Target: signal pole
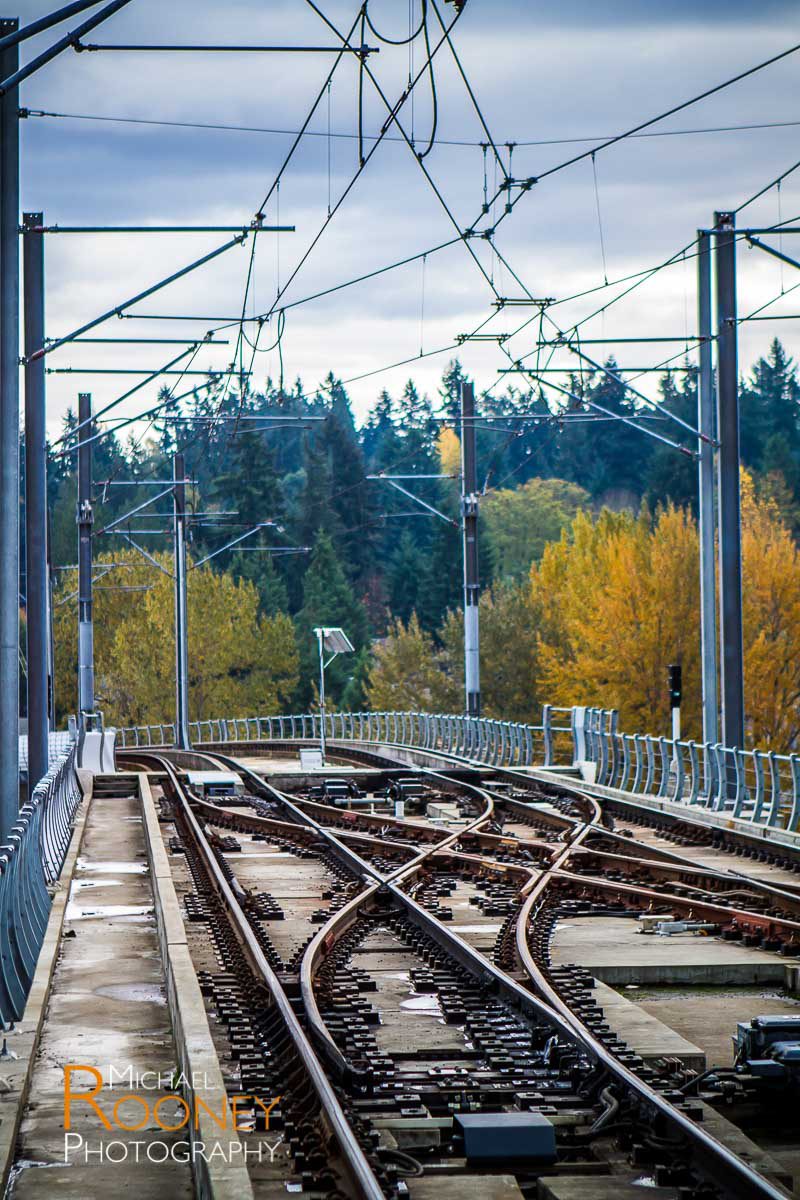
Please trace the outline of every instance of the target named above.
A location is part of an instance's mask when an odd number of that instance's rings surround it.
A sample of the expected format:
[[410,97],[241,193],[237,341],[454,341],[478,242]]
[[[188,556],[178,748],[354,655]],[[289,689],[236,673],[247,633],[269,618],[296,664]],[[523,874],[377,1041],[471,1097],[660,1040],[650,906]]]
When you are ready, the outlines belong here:
[[25,213],[23,219],[25,353],[25,457],[26,599],[28,706],[28,794],[48,770],[49,745],[49,628],[46,475],[46,403],[44,358],[32,359],[32,355],[44,345],[44,264],[43,235],[33,231],[43,224],[43,213]]
[[188,720],[188,655],[187,630],[186,539],[185,472],[184,454],[176,453],[173,457],[174,545],[176,678],[176,746],[180,749],[190,749]]
[[721,696],[722,700],[722,742],[726,747],[744,748],[744,709],[740,494],[740,476],[736,282],[735,214],[728,212],[716,212],[714,221],[717,310],[717,386],[718,474]]
[[77,519],[79,535],[78,565],[79,575],[78,697],[79,719],[84,728],[86,714],[95,713],[94,677],[92,558],[92,530],[94,518],[92,504],[92,449],[93,423],[91,419],[92,399],[90,394],[81,393],[78,399],[79,440],[78,445],[78,492]]
[[463,561],[464,595],[464,638],[466,715],[476,717],[480,715],[479,625],[479,596],[478,541],[477,529],[478,513],[474,388],[472,383],[463,382],[461,386],[461,457]]

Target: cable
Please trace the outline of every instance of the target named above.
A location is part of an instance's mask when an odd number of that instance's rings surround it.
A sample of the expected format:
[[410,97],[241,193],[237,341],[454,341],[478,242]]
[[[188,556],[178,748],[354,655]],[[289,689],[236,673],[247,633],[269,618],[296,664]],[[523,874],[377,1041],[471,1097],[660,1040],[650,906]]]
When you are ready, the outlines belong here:
[[774,187],[776,186],[780,187],[781,182],[800,167],[800,159],[775,179],[760,189],[737,207],[734,211],[737,214]]
[[[420,79],[426,72],[428,65],[427,61],[414,77],[410,87],[406,89],[395,104],[391,105],[375,80],[368,64],[364,63],[364,70],[377,89],[389,112],[389,117],[382,127],[381,132],[375,143],[367,153],[346,187],[332,208],[330,216],[326,218],[285,283],[280,289],[271,307],[263,316],[268,317],[275,311],[279,302],[298,274],[370,160],[377,150],[392,122],[403,132],[403,128],[397,119],[397,114],[407,101]],[[305,0],[342,42],[342,55],[350,45],[349,39],[352,34],[352,28],[346,36],[341,34],[312,0]],[[443,37],[433,49],[431,58],[438,52],[444,42]],[[428,172],[417,155],[414,155],[426,176]],[[454,226],[458,229],[455,219],[450,213]],[[453,23],[458,19],[457,15]]]
[[[22,117],[58,119],[105,123],[114,123],[221,132],[246,133],[274,136],[296,137],[299,131],[290,129],[204,122],[192,122],[175,120],[92,114],[70,113],[39,109],[23,108],[19,111]],[[628,135],[632,138],[655,138],[741,132],[800,127],[800,120],[750,123],[676,130],[646,132]],[[577,137],[525,140],[516,140],[516,146],[526,148],[600,141],[611,135],[589,135]],[[449,139],[437,138],[439,145],[467,148],[481,148],[482,142],[466,139]],[[331,131],[331,138],[346,140],[357,140],[357,134],[340,131]],[[326,131],[306,129],[302,137],[324,138],[328,136]],[[387,141],[402,142],[403,138],[388,136]]]
[[370,30],[377,39],[386,44],[396,46],[406,46],[416,39],[422,31],[425,23],[425,17],[424,15],[425,7],[423,3],[423,15],[419,25],[415,31],[405,38],[395,39],[384,35],[378,31],[368,13],[368,4],[364,4],[364,9],[366,22]]
[[601,142],[592,149],[577,155],[539,174],[538,181],[558,172],[592,154],[596,153],[636,134],[652,125],[661,121],[739,82],[797,52],[800,48],[800,43],[796,43],[787,49],[671,108],[641,123],[622,133]]
[[595,154],[593,150],[591,157],[597,218],[604,279],[604,283],[608,286],[608,278],[606,260],[605,246],[597,175]]
[[422,0],[422,8],[423,18],[422,22],[424,39],[430,83],[432,108],[432,114],[431,129],[426,149],[418,155],[420,162],[429,155],[435,145],[438,123],[438,101],[428,25],[427,12],[427,0]]

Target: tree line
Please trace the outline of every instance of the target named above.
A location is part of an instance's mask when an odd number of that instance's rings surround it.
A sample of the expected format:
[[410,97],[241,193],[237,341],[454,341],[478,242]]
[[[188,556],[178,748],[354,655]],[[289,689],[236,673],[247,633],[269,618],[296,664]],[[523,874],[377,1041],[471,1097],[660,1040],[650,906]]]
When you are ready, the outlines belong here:
[[[171,593],[169,579],[104,527],[153,494],[148,481],[170,478],[172,453],[183,450],[190,478],[191,556],[195,562],[259,523],[270,524],[190,575],[190,696],[194,717],[284,709],[306,710],[316,696],[315,624],[342,625],[357,649],[331,667],[330,699],[340,707],[359,708],[389,694],[390,651],[409,653],[409,636],[417,647],[404,681],[399,657],[391,667],[408,702],[394,706],[461,709],[458,656],[461,594],[457,417],[463,367],[453,360],[432,399],[409,381],[398,396],[382,390],[364,424],[357,425],[345,387],[332,373],[312,392],[298,380],[288,389],[268,379],[262,389],[237,389],[211,381],[181,404],[163,394],[165,418],[125,442],[110,433],[94,442],[95,513],[98,632],[98,684],[110,721],[165,720],[172,714]],[[485,704],[491,713],[521,719],[537,715],[540,701],[567,695],[611,704],[606,678],[559,679],[547,657],[546,609],[531,608],[532,575],[579,545],[588,528],[660,537],[661,522],[683,521],[688,537],[694,527],[697,483],[695,462],[618,420],[597,420],[589,401],[620,417],[645,418],[638,401],[610,374],[595,372],[571,379],[572,400],[554,413],[541,391],[511,387],[479,396],[478,459],[482,498],[480,527]],[[741,384],[741,443],[756,505],[793,538],[800,528],[800,389],[794,364],[777,340]],[[60,716],[74,710],[75,531],[76,455],[51,451],[48,476],[53,564],[56,578],[57,703]],[[168,497],[129,526],[149,554],[168,558],[171,505]],[[687,363],[685,371],[664,375],[659,386],[666,406],[692,424],[696,413],[696,374]],[[404,484],[444,515],[437,518],[370,474],[441,475]],[[586,597],[601,592],[601,570],[584,556]],[[524,632],[514,659],[506,652],[509,627]],[[600,621],[591,633],[600,648],[608,643]],[[63,424],[68,438],[77,422],[71,411]],[[648,711],[651,725],[660,712],[655,695]],[[681,656],[666,648],[667,662]]]

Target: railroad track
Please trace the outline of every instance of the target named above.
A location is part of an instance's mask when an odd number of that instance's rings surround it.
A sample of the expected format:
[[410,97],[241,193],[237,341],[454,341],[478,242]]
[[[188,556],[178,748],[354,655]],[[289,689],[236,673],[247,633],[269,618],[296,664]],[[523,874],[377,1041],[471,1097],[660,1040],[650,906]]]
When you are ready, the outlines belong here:
[[[292,1133],[287,1170],[299,1170],[315,1195],[413,1196],[415,1179],[457,1178],[472,1196],[499,1170],[496,1163],[482,1171],[470,1153],[473,1115],[493,1122],[498,1111],[545,1114],[556,1132],[557,1161],[519,1162],[511,1167],[522,1195],[536,1197],[540,1178],[582,1176],[633,1178],[624,1157],[647,1165],[656,1186],[681,1187],[681,1197],[778,1197],[786,1194],[701,1127],[699,1106],[677,1089],[674,1070],[653,1071],[606,1029],[583,972],[550,966],[549,946],[554,922],[562,911],[662,911],[711,922],[725,935],[792,954],[800,936],[800,891],[705,866],[655,844],[631,856],[631,838],[610,829],[606,806],[565,783],[548,787],[506,770],[488,782],[466,772],[415,770],[428,788],[456,800],[462,820],[450,831],[424,821],[350,811],[277,790],[224,754],[194,754],[191,760],[238,773],[245,784],[252,808],[223,807],[190,796],[176,767],[181,755],[124,755],[161,777],[201,907],[212,901],[217,954],[240,993],[238,1016],[249,1028],[248,1049],[260,1046],[267,1011],[266,1061],[274,1066],[267,1083],[287,1096],[297,1094],[302,1112],[292,1115],[290,1098],[276,1111]],[[262,919],[266,901],[240,885],[218,830],[316,856],[339,876],[335,894],[289,965],[278,960]],[[454,886],[480,895],[505,918],[492,952],[478,949],[449,928],[443,899]],[[440,1015],[442,1042],[409,1056],[407,1031],[379,1016],[396,1002],[398,979],[414,986],[413,999]],[[292,1052],[275,1076],[275,1041]]]

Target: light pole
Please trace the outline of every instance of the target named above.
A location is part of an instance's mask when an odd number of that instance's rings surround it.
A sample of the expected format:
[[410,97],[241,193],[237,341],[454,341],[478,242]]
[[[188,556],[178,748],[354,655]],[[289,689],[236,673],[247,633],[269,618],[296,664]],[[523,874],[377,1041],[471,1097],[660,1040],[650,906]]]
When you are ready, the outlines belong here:
[[[325,765],[325,670],[340,653],[354,653],[354,648],[347,636],[341,628],[335,627],[316,627],[313,632],[317,636],[319,659],[319,668],[320,745],[322,764]],[[329,658],[325,660],[325,653],[331,654]]]

